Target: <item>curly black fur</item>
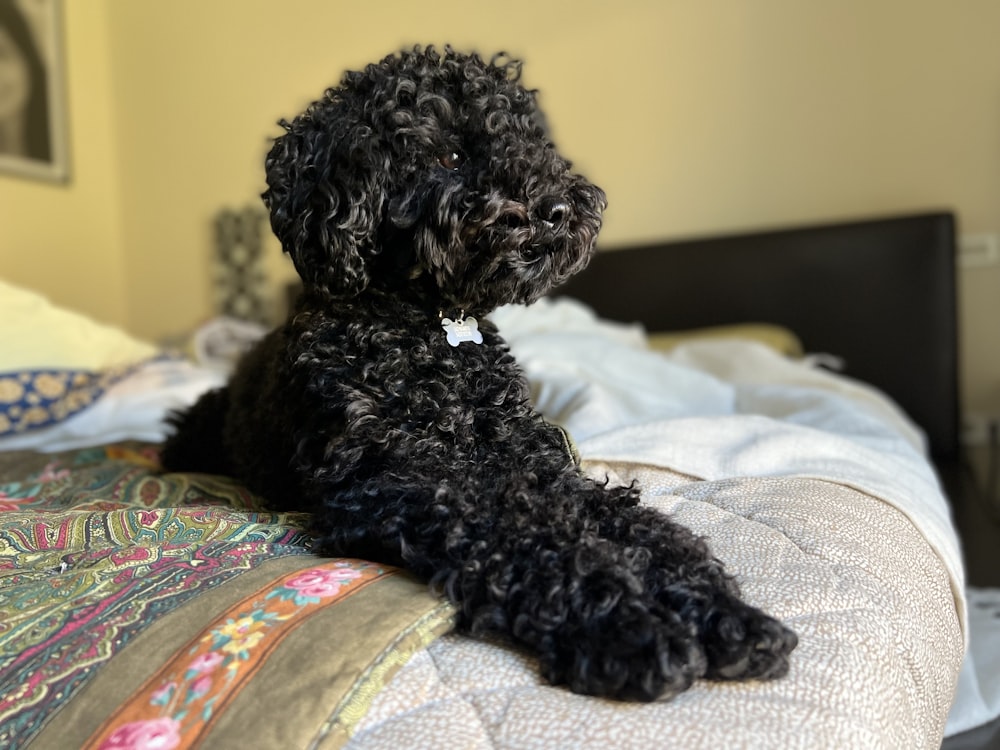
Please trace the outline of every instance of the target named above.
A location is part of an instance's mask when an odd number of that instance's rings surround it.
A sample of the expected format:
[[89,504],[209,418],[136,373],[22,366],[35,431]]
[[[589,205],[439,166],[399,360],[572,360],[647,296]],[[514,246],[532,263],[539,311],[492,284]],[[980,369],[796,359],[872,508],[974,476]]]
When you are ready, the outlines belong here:
[[740,600],[737,587],[700,537],[640,504],[638,489],[601,484],[585,477],[572,460],[560,430],[544,422],[530,405],[528,385],[494,326],[482,320],[483,343],[448,344],[438,318],[484,315],[502,303],[532,302],[587,264],[606,204],[605,193],[572,170],[550,142],[533,92],[521,87],[519,62],[417,47],[345,75],[340,83],[283,128],[266,160],[266,201],[274,231],[302,277],[305,291],[291,317],[246,356],[226,388],[208,394],[181,416],[161,455],[166,469],[229,473],[266,498],[273,507],[312,511],[320,551],[404,564],[460,606],[460,625],[473,633],[501,633],[537,653],[545,678],[586,694],[642,700],[677,694],[701,676],[716,679],[773,678],[784,674],[797,637],[778,622]]

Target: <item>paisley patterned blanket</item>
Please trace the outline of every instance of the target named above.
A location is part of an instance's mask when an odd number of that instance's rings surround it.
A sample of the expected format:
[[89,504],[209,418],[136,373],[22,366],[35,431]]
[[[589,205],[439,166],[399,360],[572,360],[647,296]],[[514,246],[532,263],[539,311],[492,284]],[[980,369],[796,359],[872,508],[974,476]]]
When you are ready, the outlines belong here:
[[321,559],[310,554],[300,515],[266,512],[249,492],[221,477],[158,473],[155,449],[141,444],[121,444],[61,454],[0,453],[0,746],[24,748],[171,748],[197,745],[261,747],[341,747],[381,685],[412,653],[452,627],[452,610],[401,570],[352,559]]

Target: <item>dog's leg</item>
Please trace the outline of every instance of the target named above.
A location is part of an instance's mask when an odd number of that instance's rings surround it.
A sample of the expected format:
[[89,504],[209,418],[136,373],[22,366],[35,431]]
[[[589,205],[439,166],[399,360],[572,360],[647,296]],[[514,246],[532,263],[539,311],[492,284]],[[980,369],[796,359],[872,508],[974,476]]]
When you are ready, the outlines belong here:
[[[575,518],[568,505],[518,478],[519,486],[465,487],[439,486],[431,497],[420,496],[426,485],[390,486],[383,480],[370,488],[380,501],[365,508],[356,501],[370,490],[356,486],[314,517],[318,537],[314,549],[324,554],[364,554],[389,562],[401,563],[459,606],[459,627],[472,633],[500,635],[530,649],[539,659],[544,677],[584,694],[646,701],[683,691],[705,671],[705,659],[691,626],[678,617],[665,621],[653,613],[643,591],[642,572],[627,552],[599,538],[588,520]],[[356,512],[365,515],[367,533],[360,535],[350,520]],[[632,502],[625,491],[621,501]]]
[[651,700],[680,693],[705,673],[707,662],[695,622],[681,609],[673,611],[648,595],[645,579],[651,555],[600,537],[600,519],[587,506],[598,504],[606,515],[625,511],[637,502],[639,491],[629,488],[606,489],[570,471],[555,478],[560,487],[542,486],[529,476],[500,477],[490,486],[461,487],[439,486],[432,497],[418,498],[416,486],[393,488],[378,482],[379,504],[365,513],[368,529],[377,529],[379,540],[372,537],[348,543],[343,531],[346,519],[341,510],[327,514],[328,524],[320,520],[319,549],[332,554],[350,553],[358,542],[368,552],[380,545],[391,560],[398,555],[405,565],[461,607],[460,626],[476,634],[492,633],[511,638],[538,655],[543,675],[553,683],[564,683],[578,693],[634,700]]
[[473,632],[495,632],[507,635],[538,653],[545,678],[582,693],[635,700],[651,700],[680,693],[699,677],[718,679],[775,678],[788,671],[788,655],[796,643],[795,635],[776,620],[738,599],[738,588],[700,538],[653,509],[637,507],[638,490],[630,488],[608,488],[583,478],[565,480],[559,491],[573,497],[570,505],[529,484],[508,488],[495,505],[481,494],[460,499],[442,490],[431,507],[436,519],[408,520],[401,529],[403,556],[408,565],[429,577],[463,608],[463,624]]

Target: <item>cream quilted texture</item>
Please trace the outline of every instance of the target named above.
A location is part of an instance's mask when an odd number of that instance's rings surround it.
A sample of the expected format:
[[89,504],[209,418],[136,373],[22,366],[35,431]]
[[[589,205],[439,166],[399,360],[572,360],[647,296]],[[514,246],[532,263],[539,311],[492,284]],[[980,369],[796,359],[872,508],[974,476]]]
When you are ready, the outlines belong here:
[[580,696],[543,683],[532,660],[515,649],[455,635],[443,637],[412,659],[378,696],[347,747],[355,750],[374,748],[506,748],[510,749],[683,747],[687,750],[730,748],[939,748],[965,647],[948,572],[923,535],[902,512],[883,501],[846,486],[816,478],[774,477],[697,481],[666,470],[628,464],[590,465],[590,471],[640,479],[646,501],[708,537],[714,550],[741,582],[746,599],[786,621],[801,637],[788,677],[772,682],[730,684],[702,682],[670,702],[627,704]]

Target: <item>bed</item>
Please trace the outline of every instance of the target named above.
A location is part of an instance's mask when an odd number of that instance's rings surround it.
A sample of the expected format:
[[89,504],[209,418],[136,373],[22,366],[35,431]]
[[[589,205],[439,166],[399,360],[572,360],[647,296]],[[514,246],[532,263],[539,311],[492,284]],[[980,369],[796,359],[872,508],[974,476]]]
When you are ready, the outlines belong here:
[[[557,294],[529,308],[502,308],[494,317],[526,369],[540,411],[567,427],[587,472],[616,481],[639,480],[647,502],[706,535],[752,602],[785,620],[801,636],[788,677],[771,683],[701,683],[668,703],[626,704],[578,696],[543,683],[530,659],[503,643],[473,640],[453,632],[453,610],[404,571],[366,560],[318,558],[311,553],[303,515],[269,512],[255,496],[224,476],[163,473],[156,461],[164,414],[224,380],[225,371],[173,355],[54,307],[32,293],[0,285],[5,345],[0,360],[0,746],[40,748],[306,747],[637,748],[673,743],[683,747],[936,748],[944,736],[987,721],[992,707],[963,663],[971,626],[960,548],[941,481],[959,460],[953,216],[941,212],[608,250]],[[952,711],[960,675],[974,696]]]

